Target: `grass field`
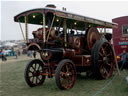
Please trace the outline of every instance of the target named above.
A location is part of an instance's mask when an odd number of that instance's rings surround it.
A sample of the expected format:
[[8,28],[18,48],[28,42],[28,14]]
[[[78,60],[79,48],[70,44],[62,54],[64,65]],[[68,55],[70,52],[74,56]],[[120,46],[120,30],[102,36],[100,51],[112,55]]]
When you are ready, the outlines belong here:
[[[26,64],[33,58],[24,57],[24,55],[21,59],[17,59],[17,61],[14,57],[9,58],[8,61],[0,64],[0,81],[1,79],[0,86],[0,95],[3,96],[94,96],[97,92],[99,90],[105,86],[113,77],[115,74],[109,79],[107,80],[96,80],[88,78],[83,74],[79,77],[77,79],[75,85],[72,89],[64,91],[59,90],[55,82],[55,78],[50,79],[48,78],[46,79],[44,84],[43,85],[32,88],[28,87],[24,79],[24,70],[26,66]],[[121,75],[116,77],[109,86],[108,86],[100,93],[95,96],[128,96],[128,86],[126,83],[125,78],[128,74],[128,70],[123,70],[122,72],[121,70]]]

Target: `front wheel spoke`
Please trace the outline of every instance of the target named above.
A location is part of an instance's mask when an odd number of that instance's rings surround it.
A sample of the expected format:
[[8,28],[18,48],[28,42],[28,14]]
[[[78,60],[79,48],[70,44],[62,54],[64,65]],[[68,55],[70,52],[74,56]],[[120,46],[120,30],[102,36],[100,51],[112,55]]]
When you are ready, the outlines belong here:
[[39,69],[39,72],[43,72],[42,68],[40,71]]
[[32,79],[32,83],[34,84],[34,76]]
[[33,74],[33,73],[30,69],[29,72]]
[[41,69],[40,68],[40,65],[39,65],[37,70]]
[[34,76],[29,76],[27,77],[32,78]]
[[38,84],[38,80],[36,76],[36,84]]
[[35,65],[35,71],[37,67],[37,66],[36,62]]
[[35,71],[35,68],[32,66],[31,66],[34,71]]
[[37,78],[39,81],[40,83],[41,80],[38,76]]

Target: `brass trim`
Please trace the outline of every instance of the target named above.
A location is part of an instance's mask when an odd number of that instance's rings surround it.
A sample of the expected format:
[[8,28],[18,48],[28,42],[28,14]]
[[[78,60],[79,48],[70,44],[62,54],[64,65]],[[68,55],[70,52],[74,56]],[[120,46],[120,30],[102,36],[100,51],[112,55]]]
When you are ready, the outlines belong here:
[[67,28],[66,24],[66,20],[65,18],[63,23],[64,35],[64,46],[67,47],[67,43],[66,45],[67,39]]
[[19,24],[21,31],[24,41],[25,43],[25,38],[23,30],[20,22],[19,23]]
[[25,16],[25,30],[26,38],[26,42],[28,42],[28,31],[27,20],[27,16]]
[[55,14],[52,20],[52,21],[49,31],[47,38],[47,42],[48,41],[50,33],[51,33],[53,24],[55,19]]
[[46,32],[45,27],[45,14],[43,14],[43,31],[42,29],[43,33],[43,41],[45,44],[46,40],[46,34],[45,30]]
[[65,49],[62,49],[63,53],[63,58],[65,55]]
[[73,49],[72,49],[74,57],[75,55],[75,50]]

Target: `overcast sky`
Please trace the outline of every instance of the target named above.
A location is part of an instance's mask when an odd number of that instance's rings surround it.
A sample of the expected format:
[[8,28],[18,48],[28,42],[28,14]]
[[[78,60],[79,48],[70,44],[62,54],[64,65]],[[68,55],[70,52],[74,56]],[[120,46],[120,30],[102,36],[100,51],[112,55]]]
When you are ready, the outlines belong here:
[[50,4],[54,4],[56,5],[58,9],[62,9],[62,7],[64,7],[68,9],[66,10],[75,13],[76,13],[87,16],[92,17],[103,20],[111,22],[113,18],[119,17],[122,16],[128,16],[128,1],[1,1],[1,30],[0,39],[3,40],[16,40],[23,39],[18,23],[14,22],[14,16],[20,13],[21,12],[25,11],[29,9],[45,7],[46,5],[50,3]]

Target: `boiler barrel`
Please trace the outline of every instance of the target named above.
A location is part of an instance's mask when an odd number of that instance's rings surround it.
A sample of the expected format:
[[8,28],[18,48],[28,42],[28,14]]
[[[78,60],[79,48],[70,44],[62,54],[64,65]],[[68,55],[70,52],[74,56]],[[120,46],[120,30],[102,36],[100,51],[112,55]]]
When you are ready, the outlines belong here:
[[55,48],[53,49],[43,49],[42,58],[43,60],[56,61],[61,60],[63,58],[71,58],[75,55],[75,51],[71,49]]

